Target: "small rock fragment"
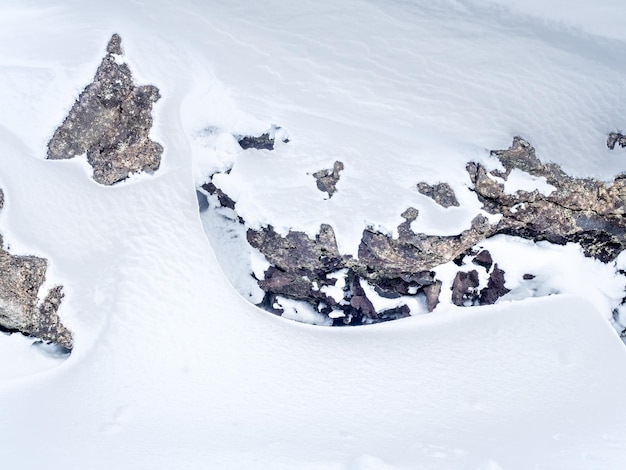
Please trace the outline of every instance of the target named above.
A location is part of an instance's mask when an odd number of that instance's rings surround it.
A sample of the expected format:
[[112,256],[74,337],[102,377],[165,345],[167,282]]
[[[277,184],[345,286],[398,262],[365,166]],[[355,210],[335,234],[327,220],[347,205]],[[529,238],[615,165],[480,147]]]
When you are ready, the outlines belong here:
[[487,250],[482,250],[476,255],[472,261],[475,264],[484,267],[488,272],[491,268],[493,261],[490,252]]
[[626,147],[626,136],[619,132],[612,132],[608,135],[607,142],[607,147],[612,150],[614,149],[616,144],[619,144],[622,148]]
[[422,287],[426,297],[426,303],[428,312],[432,312],[439,303],[439,297],[441,292],[442,286],[442,282],[438,280],[435,283]]
[[466,301],[469,301],[473,304],[476,299],[476,294],[475,290],[479,285],[479,280],[478,273],[475,269],[468,272],[460,271],[456,274],[452,287],[452,301],[454,305],[460,306],[464,306]]
[[344,164],[340,161],[335,161],[332,169],[324,169],[313,173],[313,176],[316,180],[317,187],[320,191],[328,193],[330,199],[336,191],[336,185],[340,177],[339,173],[344,169]]
[[237,140],[242,149],[246,150],[251,148],[261,150],[274,150],[274,145],[275,139],[271,137],[269,133],[264,133],[259,136],[244,136]]
[[487,287],[486,287],[480,291],[479,304],[482,305],[490,305],[495,303],[501,297],[511,291],[504,286],[505,282],[504,271],[498,268],[498,265],[496,264],[489,278]]
[[454,206],[459,206],[459,203],[453,190],[448,183],[442,182],[432,185],[421,181],[417,186],[418,192],[434,200],[438,204],[445,208],[448,208]]

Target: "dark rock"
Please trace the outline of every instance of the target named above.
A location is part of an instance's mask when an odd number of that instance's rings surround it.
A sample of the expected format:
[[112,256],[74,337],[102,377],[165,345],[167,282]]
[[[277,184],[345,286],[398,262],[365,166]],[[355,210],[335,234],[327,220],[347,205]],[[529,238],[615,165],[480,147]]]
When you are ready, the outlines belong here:
[[447,182],[439,183],[432,185],[421,181],[417,186],[418,191],[422,194],[431,198],[438,204],[446,208],[454,206],[460,206],[453,190]]
[[371,301],[367,297],[363,289],[360,284],[358,277],[353,277],[350,288],[352,293],[350,300],[350,306],[354,308],[356,312],[355,312],[359,317],[363,317],[372,320],[377,318],[377,313]]
[[47,260],[33,256],[22,256],[12,255],[2,247],[2,240],[0,236],[0,328],[9,331],[15,331],[47,341],[56,343],[68,349],[72,349],[72,335],[62,324],[57,312],[63,297],[61,285],[50,290],[45,299],[39,304],[38,293],[44,281],[47,268]]
[[245,136],[238,139],[239,145],[245,150],[253,148],[253,149],[264,150],[274,150],[274,145],[275,139],[271,137],[269,133],[264,133],[259,136]]
[[426,303],[428,312],[432,312],[435,308],[438,305],[442,287],[442,282],[438,280],[432,284],[422,287],[426,297]]
[[479,304],[482,305],[489,305],[493,304],[501,297],[511,291],[504,286],[505,282],[504,271],[498,268],[497,263],[489,278],[487,287],[486,287],[480,291]]
[[527,274],[529,273],[523,275],[523,277],[524,280],[530,280],[535,279],[536,276],[532,274]]
[[117,34],[113,34],[108,44],[107,45],[107,53],[109,54],[122,55],[123,53],[121,46],[121,37]]
[[488,271],[490,270],[492,265],[493,265],[493,261],[490,252],[487,250],[482,250],[476,255],[472,261],[475,264],[484,267]]
[[216,187],[214,183],[209,182],[202,185],[201,188],[208,192],[209,194],[213,195],[217,195],[218,200],[221,206],[234,210],[236,204],[234,200],[233,200],[225,193],[220,189]]
[[612,132],[608,135],[607,142],[607,147],[612,150],[614,149],[616,144],[619,144],[622,148],[626,147],[626,136],[619,132]]
[[317,172],[313,173],[313,176],[316,180],[317,187],[320,191],[328,193],[330,199],[336,191],[336,185],[340,177],[339,173],[344,169],[344,164],[340,161],[336,161],[333,166],[333,169],[324,169]]
[[456,274],[452,287],[452,301],[454,305],[463,306],[469,301],[471,305],[476,301],[478,296],[475,289],[479,286],[479,279],[477,270],[473,270],[468,272],[460,271]]
[[100,64],[93,81],[80,95],[61,126],[56,130],[48,145],[47,159],[68,159],[86,153],[88,161],[94,170],[93,177],[100,184],[111,185],[127,178],[133,173],[144,171],[153,171],[158,170],[163,149],[161,145],[149,139],[149,133],[152,126],[152,106],[160,97],[158,89],[153,86],[135,86],[128,65],[119,63],[115,56],[121,53],[121,38],[114,34],[107,47],[107,55]]

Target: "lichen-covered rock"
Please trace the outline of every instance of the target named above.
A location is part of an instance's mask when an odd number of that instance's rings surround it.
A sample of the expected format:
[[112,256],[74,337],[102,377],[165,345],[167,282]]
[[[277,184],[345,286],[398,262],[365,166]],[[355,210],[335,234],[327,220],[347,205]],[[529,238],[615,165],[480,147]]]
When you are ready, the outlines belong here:
[[[399,299],[404,296],[423,295],[428,312],[433,310],[439,302],[442,286],[432,269],[453,260],[461,267],[469,254],[472,263],[486,269],[487,285],[480,289],[480,277],[477,270],[459,271],[453,282],[451,300],[456,305],[491,305],[510,291],[505,285],[505,273],[493,260],[489,251],[476,248],[481,241],[497,234],[507,234],[537,241],[544,240],[561,244],[572,242],[579,243],[587,256],[592,256],[604,262],[612,261],[626,246],[626,176],[617,177],[611,184],[568,176],[557,164],[540,162],[531,144],[516,136],[510,149],[491,151],[505,169],[489,171],[482,163],[470,162],[466,167],[475,192],[485,211],[502,217],[492,224],[483,214],[476,215],[469,228],[456,235],[443,236],[412,232],[411,224],[419,215],[419,211],[411,206],[400,215],[405,219],[398,227],[396,238],[370,227],[364,229],[356,258],[339,254],[332,226],[322,225],[319,235],[312,238],[301,232],[291,231],[283,237],[269,226],[260,230],[248,229],[248,242],[265,255],[271,266],[258,282],[267,295],[263,305],[273,305],[272,296],[280,295],[310,303],[319,312],[331,315],[336,324],[373,323],[407,315],[408,307],[404,306],[378,313],[361,282],[367,282],[381,298]],[[514,170],[527,173],[535,179],[543,180],[552,189],[506,192],[504,184]],[[422,192],[444,205],[450,203],[447,184],[434,186],[421,186]],[[347,273],[343,298],[337,299],[324,293],[337,281],[332,274],[342,270]],[[324,179],[340,173],[337,161],[333,170],[324,170],[316,176],[324,191],[330,189]],[[522,279],[529,280],[535,276],[527,274]]]
[[321,191],[326,192],[329,196],[330,199],[336,191],[336,185],[338,182],[340,177],[340,173],[344,168],[344,164],[340,161],[335,161],[332,169],[323,169],[312,174],[316,181],[317,188]]
[[47,159],[67,159],[86,154],[88,161],[93,168],[93,179],[101,184],[111,185],[127,178],[133,173],[158,170],[163,147],[149,138],[149,133],[153,123],[152,114],[152,106],[160,97],[158,89],[153,85],[135,86],[128,64],[120,63],[118,56],[122,53],[121,38],[115,34],[108,43],[106,56],[102,61],[91,84],[87,86],[73,106],[63,123],[55,132],[48,145]]
[[448,183],[442,182],[432,185],[421,181],[417,186],[417,190],[422,194],[431,198],[438,204],[445,208],[448,208],[454,206],[459,206],[459,203],[453,190]]
[[[610,184],[591,179],[574,178],[564,173],[558,165],[551,163],[544,164],[536,157],[534,148],[527,142],[516,136],[510,149],[491,152],[500,160],[506,171],[489,171],[479,163],[469,163],[467,168],[476,193],[487,211],[503,216],[497,224],[489,229],[489,235],[506,234],[539,241],[544,240],[559,244],[570,242],[580,243],[586,255],[594,257],[604,262],[612,261],[626,246],[626,222],[625,213],[626,191],[626,176],[619,176]],[[541,177],[556,189],[546,195],[536,190],[531,192],[519,190],[514,194],[505,193],[503,184],[499,183],[494,177],[506,180],[514,168],[536,177]]]
[[62,324],[57,313],[63,295],[61,286],[53,287],[42,302],[38,302],[38,293],[45,279],[47,260],[33,256],[22,256],[12,255],[2,247],[2,240],[0,236],[0,328],[9,331],[15,331],[39,338],[43,340],[56,343],[68,349],[72,349],[72,335]]

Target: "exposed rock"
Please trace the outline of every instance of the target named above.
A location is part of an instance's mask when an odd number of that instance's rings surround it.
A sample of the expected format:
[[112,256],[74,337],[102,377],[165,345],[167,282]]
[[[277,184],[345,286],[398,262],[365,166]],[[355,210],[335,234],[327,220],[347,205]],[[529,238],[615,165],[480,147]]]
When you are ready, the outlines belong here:
[[330,199],[336,191],[336,185],[340,177],[339,173],[344,169],[344,164],[340,161],[335,161],[332,169],[324,169],[313,173],[313,176],[316,180],[317,187],[320,191],[328,193]]
[[432,284],[423,286],[423,290],[426,296],[426,303],[428,312],[432,312],[439,303],[439,299],[441,292],[442,286],[442,282],[437,280]]
[[619,144],[622,148],[626,147],[626,138],[623,134],[618,132],[618,133],[613,132],[608,135],[607,142],[607,147],[612,150],[614,149],[616,144]]
[[[544,240],[559,244],[570,242],[580,243],[586,255],[594,257],[604,262],[612,261],[626,246],[626,223],[625,212],[626,190],[626,176],[619,176],[609,185],[596,180],[575,178],[565,174],[558,165],[552,163],[542,164],[536,156],[534,148],[527,142],[516,136],[510,149],[491,152],[501,161],[505,172],[495,171],[489,172],[479,163],[469,163],[467,169],[477,194],[487,212],[504,215],[497,224],[488,230],[489,236],[501,233],[539,241]],[[503,185],[497,182],[493,177],[507,178],[513,169],[519,169],[533,176],[545,178],[546,182],[556,189],[547,195],[535,190],[531,192],[519,190],[514,194],[505,194]]]
[[50,290],[45,299],[39,305],[38,296],[40,288],[45,280],[47,260],[33,256],[22,256],[12,255],[2,247],[2,238],[0,236],[0,329],[18,332],[58,344],[68,349],[72,349],[72,335],[62,324],[57,314],[59,306],[63,297],[61,285]]
[[421,181],[417,186],[418,191],[422,194],[431,198],[438,204],[446,208],[454,206],[459,206],[459,203],[453,190],[447,182],[439,183],[432,185]]
[[480,296],[477,302],[481,305],[489,305],[493,304],[501,297],[511,291],[504,286],[505,282],[504,271],[498,268],[498,265],[496,264],[489,278],[487,287],[486,287],[480,291]]
[[535,279],[536,276],[535,275],[526,273],[522,276],[523,280],[530,280]]
[[[580,243],[586,254],[605,262],[612,260],[626,247],[626,176],[618,177],[610,184],[567,176],[557,164],[540,162],[529,143],[516,136],[510,149],[491,152],[505,169],[490,171],[480,163],[469,162],[467,169],[475,191],[485,211],[502,216],[493,224],[482,214],[476,215],[469,228],[456,235],[443,236],[412,232],[411,224],[419,215],[419,211],[411,206],[401,214],[405,220],[399,226],[396,238],[370,227],[364,229],[356,258],[339,254],[332,226],[322,225],[319,235],[312,238],[301,232],[292,231],[282,236],[269,227],[258,230],[249,229],[247,237],[250,244],[264,254],[272,266],[258,284],[267,294],[263,305],[273,305],[272,296],[280,295],[308,302],[320,312],[331,315],[335,324],[371,323],[399,317],[407,313],[405,308],[376,312],[361,283],[368,282],[378,295],[385,298],[420,295],[425,297],[428,311],[432,311],[438,303],[442,285],[431,269],[454,260],[459,266],[466,264],[469,255],[473,264],[483,267],[489,274],[487,285],[479,291],[479,276],[476,270],[458,272],[452,285],[452,302],[456,305],[478,305],[493,304],[510,290],[505,287],[505,272],[494,263],[488,250],[478,252],[475,248],[483,240],[497,234],[507,234],[537,241],[544,240],[561,244],[572,242]],[[501,180],[506,181],[513,170],[519,170],[544,181],[555,189],[545,194],[537,190],[506,193]],[[334,285],[336,280],[330,275],[340,270],[346,271],[346,286],[341,300],[326,296],[324,287]],[[325,191],[331,189],[324,179],[339,173],[338,161],[333,170],[324,170],[316,176]],[[446,194],[445,185],[433,190],[433,194]],[[526,274],[524,280],[534,279],[534,275]]]
[[404,275],[431,270],[434,267],[452,260],[487,236],[491,230],[487,219],[483,215],[479,215],[472,221],[471,228],[458,235],[450,236],[429,235],[400,230],[399,238],[395,239],[371,228],[365,229],[358,249],[359,261],[372,278],[383,277],[388,277],[392,275]]
[[274,150],[276,139],[284,143],[288,143],[289,141],[288,132],[280,126],[272,125],[269,130],[258,136],[242,135],[234,135],[242,149],[246,150],[250,149],[265,150]]
[[493,263],[492,256],[488,250],[482,250],[473,258],[472,263],[481,266],[485,268],[487,272],[490,270]]
[[220,189],[216,187],[214,183],[209,182],[202,185],[201,187],[211,195],[217,195],[220,205],[223,207],[229,208],[234,210],[236,203],[225,193]]
[[161,145],[149,139],[149,133],[153,122],[151,113],[153,104],[160,98],[159,90],[153,85],[135,86],[128,65],[120,62],[116,56],[122,53],[120,36],[115,33],[107,45],[107,54],[97,70],[94,80],[80,95],[61,126],[57,129],[48,145],[47,159],[69,159],[86,153],[88,161],[93,168],[93,179],[101,184],[111,185],[127,178],[133,173],[144,171],[153,171],[158,170],[163,149]]
[[274,150],[274,145],[275,139],[271,137],[269,133],[264,133],[259,136],[244,136],[238,139],[239,145],[245,150],[252,148],[262,150]]
[[479,297],[475,289],[479,286],[479,278],[477,270],[472,270],[468,272],[460,271],[456,274],[452,287],[452,301],[454,305],[463,306],[467,303],[473,305]]

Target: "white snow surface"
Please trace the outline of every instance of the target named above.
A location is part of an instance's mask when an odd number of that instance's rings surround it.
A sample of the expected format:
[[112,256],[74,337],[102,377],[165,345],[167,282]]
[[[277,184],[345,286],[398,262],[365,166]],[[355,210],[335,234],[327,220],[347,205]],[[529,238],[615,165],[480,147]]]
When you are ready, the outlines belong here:
[[[621,469],[626,455],[626,421],[621,406],[626,388],[626,350],[607,320],[606,300],[618,298],[621,287],[610,267],[585,264],[575,246],[549,252],[558,263],[540,265],[536,274],[568,289],[581,272],[598,276],[589,296],[584,284],[573,293],[460,310],[444,303],[434,312],[385,324],[339,329],[295,323],[255,308],[232,287],[249,282],[237,267],[220,267],[214,250],[205,234],[194,188],[213,172],[234,168],[214,181],[236,201],[238,212],[251,224],[316,233],[321,222],[333,225],[343,253],[355,253],[363,226],[372,225],[392,233],[410,204],[421,212],[413,227],[429,233],[459,233],[481,209],[470,190],[465,165],[470,159],[496,166],[486,149],[507,148],[516,133],[531,141],[541,159],[556,162],[573,175],[609,179],[626,168],[622,154],[605,149],[606,133],[621,126],[626,95],[623,54],[626,36],[616,22],[626,14],[626,5],[613,1],[542,2],[381,0],[220,2],[0,0],[0,186],[5,192],[5,207],[0,213],[0,231],[12,252],[49,258],[48,287],[61,283],[66,294],[60,314],[75,336],[75,348],[67,360],[17,335],[0,335],[0,441],[3,468],[238,469]],[[111,188],[92,182],[86,160],[45,161],[46,144],[84,86],[90,82],[112,32],[121,34],[125,56],[138,82],[158,85],[163,97],[156,105],[153,138],[165,146],[162,167],[153,175],[138,175]],[[263,133],[274,124],[284,127],[291,142],[277,144],[275,151],[240,151],[232,135]],[[527,252],[515,242],[496,238],[488,243],[514,282],[534,247]],[[445,210],[415,191],[417,182],[449,181],[462,206]],[[317,190],[311,173],[331,166],[336,159],[346,165],[333,198]],[[236,253],[238,233],[228,250]]]

